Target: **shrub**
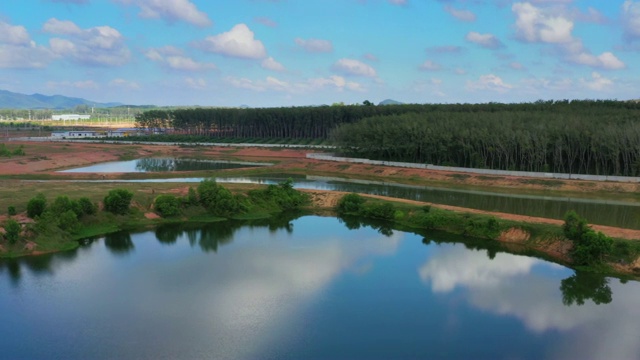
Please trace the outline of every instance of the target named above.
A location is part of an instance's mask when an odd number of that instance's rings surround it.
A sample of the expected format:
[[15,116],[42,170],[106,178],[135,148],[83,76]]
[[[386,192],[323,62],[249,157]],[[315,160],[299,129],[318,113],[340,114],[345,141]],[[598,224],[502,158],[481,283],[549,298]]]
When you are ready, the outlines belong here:
[[71,209],[57,215],[57,224],[59,228],[65,231],[72,232],[78,228],[79,224],[77,214]]
[[213,180],[208,179],[201,182],[197,189],[200,202],[210,213],[220,216],[228,216],[236,214],[240,211],[242,207],[237,197],[234,197],[229,190],[219,185]]
[[74,209],[73,201],[67,196],[58,196],[50,206],[50,210],[55,214],[61,214]]
[[37,216],[41,216],[46,209],[47,202],[44,194],[40,193],[35,196],[34,198],[30,199],[27,205],[27,216],[33,219]]
[[365,208],[365,212],[366,216],[373,218],[385,220],[393,220],[395,216],[395,208],[391,203],[385,202],[383,203],[375,203],[371,204]]
[[588,225],[586,219],[581,217],[574,211],[570,211],[566,213],[564,218],[565,222],[563,225],[563,230],[565,237],[571,240],[577,241],[581,239],[584,235],[587,232],[592,229]]
[[189,187],[187,196],[186,203],[191,206],[199,204],[198,203],[198,199],[196,191],[191,187]]
[[344,195],[338,202],[337,205],[337,209],[338,213],[343,214],[347,213],[356,214],[360,213],[363,209],[363,205],[365,202],[365,198],[358,194],[354,193]]
[[90,199],[86,197],[81,197],[77,202],[82,214],[89,215],[93,215],[97,213],[97,205],[90,200]]
[[124,214],[128,212],[131,201],[133,197],[133,193],[125,189],[112,189],[104,199],[104,205],[106,210],[115,214]]
[[160,195],[155,199],[155,203],[154,207],[157,212],[163,217],[169,217],[179,215],[180,211],[180,199],[175,196],[171,195]]
[[8,219],[10,220],[7,220],[4,226],[5,232],[5,236],[9,243],[11,244],[15,244],[19,238],[20,236],[21,229],[21,225],[16,221],[12,219]]
[[600,232],[596,232],[587,224],[586,220],[582,218],[573,211],[569,211],[565,216],[565,222],[563,226],[564,235],[573,242],[572,259],[576,265],[593,265],[601,263],[606,255],[611,253],[613,245],[613,239]]
[[17,212],[15,206],[8,206],[8,207],[7,211],[9,216],[13,216],[17,214]]

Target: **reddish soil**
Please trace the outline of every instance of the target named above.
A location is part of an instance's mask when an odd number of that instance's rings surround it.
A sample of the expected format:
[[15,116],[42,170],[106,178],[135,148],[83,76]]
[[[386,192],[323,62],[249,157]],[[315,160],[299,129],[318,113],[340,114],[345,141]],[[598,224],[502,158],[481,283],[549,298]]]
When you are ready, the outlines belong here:
[[[196,155],[200,157],[233,158],[249,160],[272,161],[278,163],[273,167],[284,171],[295,169],[310,169],[317,173],[338,174],[355,178],[365,176],[381,178],[399,182],[410,179],[417,181],[431,181],[456,184],[498,188],[511,188],[573,192],[634,193],[640,191],[640,184],[585,181],[575,180],[551,181],[513,177],[487,176],[418,169],[410,169],[359,164],[348,164],[310,159],[305,158],[308,150],[284,148],[286,149],[222,147],[184,147],[169,145],[121,145],[90,143],[44,142],[12,142],[6,144],[10,149],[23,144],[27,156],[7,158],[0,158],[0,175],[39,174],[52,174],[59,169],[117,160],[123,156],[130,158],[156,156],[172,156],[187,157]],[[504,219],[525,222],[554,224],[558,225],[563,222],[558,220],[476,210],[437,204],[430,204],[435,207],[462,212],[489,214]],[[640,231],[595,225],[594,229],[613,237],[640,240]],[[313,191],[314,202],[320,207],[334,207],[342,193]],[[409,200],[392,199],[408,203],[428,204]],[[68,178],[73,178],[75,174],[65,174]],[[186,188],[177,190],[186,193]]]

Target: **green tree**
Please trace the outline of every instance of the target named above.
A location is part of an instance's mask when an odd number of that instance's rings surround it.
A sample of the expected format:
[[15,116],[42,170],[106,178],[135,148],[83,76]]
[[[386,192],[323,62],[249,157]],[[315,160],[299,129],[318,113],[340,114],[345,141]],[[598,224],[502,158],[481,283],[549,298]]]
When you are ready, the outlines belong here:
[[13,216],[17,214],[17,212],[15,206],[8,206],[7,211],[9,216]]
[[215,180],[208,179],[202,181],[199,185],[197,190],[201,205],[211,213],[218,216],[228,216],[236,214],[240,211],[241,207],[240,203],[229,190],[217,184]]
[[78,218],[76,213],[71,209],[68,210],[56,216],[57,220],[57,224],[60,229],[70,232],[74,232],[78,228],[79,224]]
[[344,195],[338,202],[337,205],[337,210],[339,214],[357,214],[361,212],[363,208],[363,204],[365,203],[365,198],[358,194],[354,193]]
[[5,236],[7,240],[10,244],[14,244],[19,240],[21,231],[21,225],[16,221],[12,219],[10,219],[5,222],[4,228],[5,230]]
[[30,199],[27,205],[27,216],[33,219],[34,218],[43,214],[46,209],[47,203],[46,197],[41,192],[31,199]]
[[180,200],[176,196],[170,195],[159,195],[155,200],[154,209],[163,217],[168,217],[175,216],[180,214]]
[[198,201],[198,197],[196,191],[191,187],[189,187],[188,191],[187,200],[187,204],[191,206],[196,205],[197,205]]
[[591,272],[577,271],[574,275],[561,281],[560,289],[562,293],[563,305],[570,306],[574,304],[581,305],[585,304],[585,300],[591,299],[596,304],[609,304],[612,300],[612,292],[605,277]]
[[97,213],[97,205],[90,200],[90,199],[86,197],[83,197],[78,200],[79,209],[80,207],[82,214],[91,215],[93,215]]
[[126,189],[112,189],[104,199],[105,210],[119,215],[126,214],[129,210],[130,204],[134,194]]
[[576,212],[572,210],[566,213],[564,219],[563,230],[565,237],[571,240],[578,241],[589,231],[592,229],[587,225],[587,220],[579,216]]

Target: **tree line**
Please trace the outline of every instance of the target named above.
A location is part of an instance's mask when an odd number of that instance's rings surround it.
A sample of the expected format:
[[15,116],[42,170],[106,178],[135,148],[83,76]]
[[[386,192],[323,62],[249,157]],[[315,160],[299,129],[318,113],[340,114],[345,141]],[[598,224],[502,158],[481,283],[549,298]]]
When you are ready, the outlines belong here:
[[246,109],[226,108],[158,109],[136,114],[136,127],[150,129],[170,129],[177,133],[220,138],[333,139],[343,152],[370,158],[454,166],[510,170],[635,176],[640,174],[640,103],[632,101],[594,100],[572,101],[564,100],[514,104],[489,103],[483,104],[441,104],[370,106],[361,105]]

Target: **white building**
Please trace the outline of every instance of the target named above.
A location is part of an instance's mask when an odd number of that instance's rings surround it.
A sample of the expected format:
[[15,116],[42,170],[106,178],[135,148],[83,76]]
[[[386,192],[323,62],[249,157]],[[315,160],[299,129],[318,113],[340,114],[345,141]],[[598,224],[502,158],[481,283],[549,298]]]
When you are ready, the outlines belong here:
[[52,120],[60,120],[64,121],[71,120],[86,120],[90,119],[90,115],[68,114],[64,114],[60,115],[52,115]]

